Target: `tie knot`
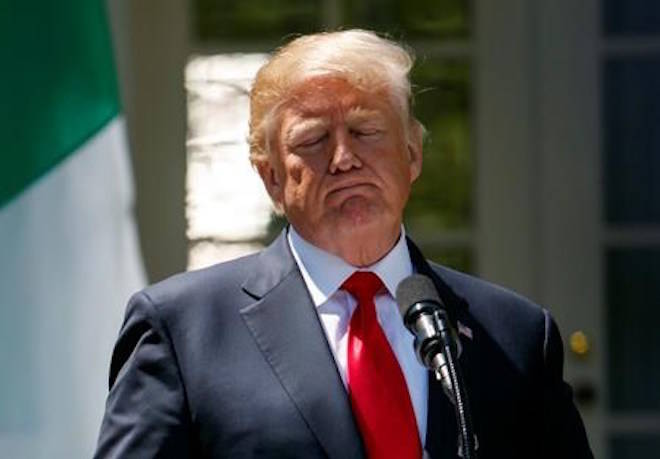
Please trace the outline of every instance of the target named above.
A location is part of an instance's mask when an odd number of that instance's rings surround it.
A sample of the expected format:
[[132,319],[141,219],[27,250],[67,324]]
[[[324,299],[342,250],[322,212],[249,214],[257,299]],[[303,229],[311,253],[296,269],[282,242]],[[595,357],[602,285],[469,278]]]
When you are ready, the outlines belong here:
[[382,288],[383,284],[380,278],[375,273],[368,271],[356,271],[342,284],[342,288],[351,294],[360,302],[373,300],[374,295]]

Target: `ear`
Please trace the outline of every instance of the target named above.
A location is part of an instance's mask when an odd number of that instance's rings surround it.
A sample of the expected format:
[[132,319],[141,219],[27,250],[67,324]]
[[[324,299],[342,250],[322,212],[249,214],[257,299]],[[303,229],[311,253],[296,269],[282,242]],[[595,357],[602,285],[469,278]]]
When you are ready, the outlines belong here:
[[420,175],[422,171],[423,155],[423,141],[424,129],[420,122],[413,118],[409,124],[408,146],[407,145],[409,157],[411,183],[413,183]]
[[256,168],[268,193],[276,207],[281,207],[283,195],[283,184],[276,170],[273,166],[270,158],[258,160],[253,162],[254,167]]

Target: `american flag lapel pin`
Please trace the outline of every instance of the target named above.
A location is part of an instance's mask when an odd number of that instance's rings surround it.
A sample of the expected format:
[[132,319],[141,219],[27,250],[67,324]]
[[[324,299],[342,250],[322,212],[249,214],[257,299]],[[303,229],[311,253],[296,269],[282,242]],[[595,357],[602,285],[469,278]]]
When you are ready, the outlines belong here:
[[468,338],[468,339],[473,340],[473,334],[472,329],[468,327],[459,321],[457,322],[458,332],[458,333],[463,335]]

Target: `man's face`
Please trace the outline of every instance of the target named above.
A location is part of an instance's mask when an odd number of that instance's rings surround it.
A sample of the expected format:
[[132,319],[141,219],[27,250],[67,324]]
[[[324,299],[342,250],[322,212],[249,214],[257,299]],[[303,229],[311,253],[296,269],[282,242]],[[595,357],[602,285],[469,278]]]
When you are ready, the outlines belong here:
[[409,195],[411,184],[421,173],[421,133],[418,128],[410,132],[413,141],[407,140],[400,117],[385,94],[372,94],[361,91],[339,78],[319,77],[302,83],[295,89],[289,102],[281,109],[278,126],[272,145],[271,161],[258,169],[271,196],[283,209],[289,221],[304,238],[316,245],[347,260],[346,251],[359,250],[363,244],[376,243],[387,246],[381,256],[390,248],[399,232],[403,210]]

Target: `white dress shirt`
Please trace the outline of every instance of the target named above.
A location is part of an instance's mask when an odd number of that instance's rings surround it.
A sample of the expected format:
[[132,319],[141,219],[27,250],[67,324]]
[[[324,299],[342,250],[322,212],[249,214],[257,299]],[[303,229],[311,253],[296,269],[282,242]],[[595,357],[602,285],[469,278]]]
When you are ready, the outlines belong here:
[[403,372],[416,418],[421,444],[424,446],[427,424],[428,374],[426,370],[416,359],[413,346],[413,335],[405,328],[394,298],[398,283],[413,272],[403,227],[398,241],[386,256],[371,266],[364,268],[358,268],[347,263],[342,259],[315,246],[305,240],[290,225],[288,233],[288,242],[321,321],[345,386],[347,386],[347,357],[348,329],[351,317],[357,303],[351,295],[340,289],[341,285],[354,272],[361,269],[376,273],[387,289],[375,296],[374,301],[378,320]]

